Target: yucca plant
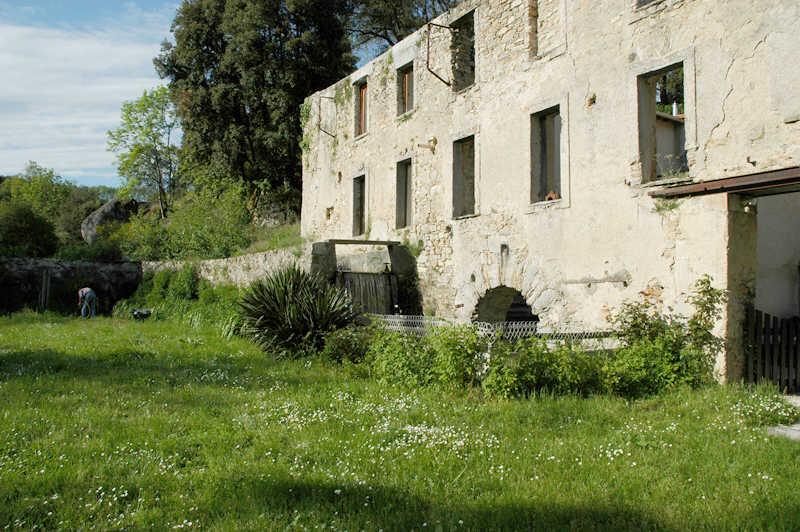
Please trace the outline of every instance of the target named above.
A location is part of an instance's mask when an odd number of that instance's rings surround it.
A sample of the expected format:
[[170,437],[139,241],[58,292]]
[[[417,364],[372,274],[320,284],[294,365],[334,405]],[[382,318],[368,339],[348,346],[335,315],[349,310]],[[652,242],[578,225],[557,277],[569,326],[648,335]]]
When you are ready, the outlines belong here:
[[350,296],[343,289],[330,285],[321,276],[304,271],[294,264],[277,270],[266,277],[253,283],[244,293],[240,301],[240,307],[243,319],[243,332],[252,338],[264,349],[300,354],[309,349],[320,349],[324,342],[324,336],[328,333],[353,323],[356,316]]

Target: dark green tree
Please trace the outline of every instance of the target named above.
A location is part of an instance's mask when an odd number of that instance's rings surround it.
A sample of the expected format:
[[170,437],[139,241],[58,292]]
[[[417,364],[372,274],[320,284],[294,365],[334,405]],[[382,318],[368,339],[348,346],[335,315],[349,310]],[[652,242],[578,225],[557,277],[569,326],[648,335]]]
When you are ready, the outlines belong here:
[[27,204],[14,202],[5,202],[0,205],[0,256],[45,257],[52,255],[58,249],[58,240],[52,224]]
[[379,52],[395,44],[421,27],[431,20],[457,4],[459,0],[353,0],[352,5],[353,14],[350,29],[355,45],[363,50],[371,46],[375,47],[374,52]]
[[165,42],[155,64],[160,75],[168,81],[184,131],[182,161],[195,180],[210,182],[231,178],[245,184],[251,198],[288,191],[292,208],[298,209],[301,174],[301,104],[308,95],[333,83],[350,72],[354,61],[345,26],[351,9],[346,0],[182,0],[172,26],[175,44]]

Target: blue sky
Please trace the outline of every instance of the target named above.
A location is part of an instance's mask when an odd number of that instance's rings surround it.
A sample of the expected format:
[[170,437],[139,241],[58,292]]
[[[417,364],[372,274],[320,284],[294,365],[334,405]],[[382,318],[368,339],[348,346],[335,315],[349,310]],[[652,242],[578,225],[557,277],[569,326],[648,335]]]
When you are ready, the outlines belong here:
[[115,169],[114,155],[106,151],[106,132],[118,125],[120,107],[123,101],[135,99],[144,91],[161,83],[152,67],[152,58],[158,53],[161,41],[169,36],[169,28],[179,0],[147,0],[125,1],[105,0],[0,0],[0,70],[3,80],[0,84],[0,175],[9,175],[21,172],[27,161],[33,160],[78,183],[116,185],[120,183]]

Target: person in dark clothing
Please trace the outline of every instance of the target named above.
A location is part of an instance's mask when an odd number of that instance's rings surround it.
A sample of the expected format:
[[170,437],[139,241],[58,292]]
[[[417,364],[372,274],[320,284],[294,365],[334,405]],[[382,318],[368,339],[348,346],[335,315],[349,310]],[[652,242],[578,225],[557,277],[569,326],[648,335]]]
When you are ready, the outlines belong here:
[[96,314],[97,297],[95,292],[89,287],[83,287],[78,292],[78,304],[81,308],[81,316],[84,318],[94,318]]

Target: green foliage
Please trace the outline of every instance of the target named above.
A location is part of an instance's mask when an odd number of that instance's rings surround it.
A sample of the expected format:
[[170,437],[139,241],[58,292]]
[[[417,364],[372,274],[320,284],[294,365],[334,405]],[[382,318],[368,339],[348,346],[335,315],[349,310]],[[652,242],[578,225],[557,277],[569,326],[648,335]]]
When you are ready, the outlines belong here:
[[58,247],[58,240],[55,234],[53,225],[41,215],[36,213],[30,206],[19,203],[5,202],[0,204],[0,256],[47,257],[52,255]]
[[426,347],[432,354],[432,370],[435,380],[442,385],[469,386],[477,383],[479,367],[488,348],[486,341],[479,336],[474,328],[466,325],[460,326],[435,328],[424,340]]
[[252,229],[252,243],[246,248],[238,253],[245,254],[264,252],[301,246],[304,241],[300,234],[300,223],[282,225],[267,227],[256,227]]
[[372,375],[381,383],[409,388],[416,388],[433,384],[436,379],[433,371],[434,355],[425,343],[424,339],[416,336],[384,331],[380,331],[374,338],[369,348],[366,359],[369,364]]
[[354,16],[352,32],[356,45],[365,48],[372,48],[380,52],[393,45],[417,30],[436,17],[456,5],[457,0],[415,0],[404,2],[398,2],[394,0],[357,0],[354,4]]
[[343,0],[297,0],[290,2],[268,3],[255,0],[242,0],[234,4],[223,0],[185,0],[180,5],[173,23],[174,44],[166,41],[156,62],[158,73],[167,80],[182,122],[184,147],[183,156],[191,167],[213,167],[213,174],[231,177],[247,186],[248,194],[285,189],[293,192],[292,206],[299,207],[301,179],[301,105],[307,96],[334,83],[349,72],[354,62],[344,27],[350,4]]
[[343,289],[330,285],[321,276],[304,271],[295,265],[276,270],[263,279],[255,282],[245,291],[240,303],[246,333],[266,350],[280,349],[289,354],[298,355],[307,350],[322,349],[326,334],[351,324],[356,316],[350,297]]
[[118,302],[114,308],[114,316],[122,318],[131,318],[133,309],[147,309],[152,311],[151,320],[170,320],[182,323],[193,329],[203,327],[215,329],[223,336],[228,337],[241,332],[241,321],[238,310],[239,290],[234,286],[212,286],[207,282],[198,278],[196,266],[189,264],[177,270],[164,269],[152,274],[145,275],[137,290],[129,299]]
[[121,125],[108,133],[108,149],[117,154],[118,172],[126,181],[122,193],[134,196],[143,196],[158,203],[160,216],[164,218],[180,187],[178,172],[178,149],[174,143],[179,125],[175,107],[170,100],[168,88],[162,86],[146,92],[136,100],[123,103],[121,113]]
[[373,328],[361,326],[349,326],[333,331],[325,336],[324,346],[320,354],[323,358],[329,361],[339,363],[348,363],[357,364],[363,362],[367,354],[374,336],[376,332]]
[[524,397],[542,393],[561,394],[580,394],[585,395],[602,392],[602,353],[585,353],[567,344],[560,344],[554,348],[549,347],[547,342],[538,338],[530,338],[515,343],[501,342],[493,346],[487,374],[483,382],[484,391],[490,396],[503,398]]
[[55,256],[58,259],[68,261],[109,262],[117,262],[123,259],[122,253],[116,242],[111,240],[101,238],[90,244],[83,242],[77,242],[66,244],[59,248]]
[[711,381],[713,377],[713,364],[722,347],[722,341],[713,334],[713,327],[721,315],[722,307],[726,297],[724,291],[713,288],[711,277],[703,276],[697,281],[688,301],[695,309],[690,319],[673,312],[662,313],[648,300],[626,303],[612,320],[623,346],[607,363],[605,371],[609,391],[628,397],[639,397],[656,393],[673,386],[684,385],[696,387]]
[[203,259],[229,257],[251,242],[252,228],[240,187],[232,186],[219,192],[206,189],[189,192],[176,203],[169,218],[163,221],[156,213],[146,212],[135,216],[127,223],[118,228],[110,238],[118,243],[124,255],[136,260]]

